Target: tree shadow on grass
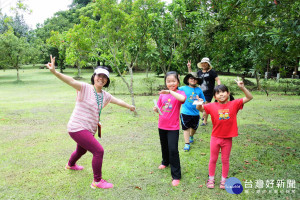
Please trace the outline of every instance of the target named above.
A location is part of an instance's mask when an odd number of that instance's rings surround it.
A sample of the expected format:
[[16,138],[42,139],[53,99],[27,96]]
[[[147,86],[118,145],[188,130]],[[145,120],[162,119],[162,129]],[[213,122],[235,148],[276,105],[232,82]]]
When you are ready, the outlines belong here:
[[13,75],[1,75],[0,78],[1,83],[3,80],[16,80],[17,79],[17,75],[15,74],[11,74]]

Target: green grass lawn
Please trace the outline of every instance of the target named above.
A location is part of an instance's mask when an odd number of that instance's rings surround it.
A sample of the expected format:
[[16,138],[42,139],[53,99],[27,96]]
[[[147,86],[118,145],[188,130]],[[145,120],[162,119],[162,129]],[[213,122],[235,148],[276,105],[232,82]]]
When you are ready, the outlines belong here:
[[[246,105],[238,115],[239,136],[233,139],[233,146],[231,154],[229,177],[235,177],[242,181],[243,188],[246,182],[252,181],[252,188],[245,189],[241,194],[237,195],[230,194],[218,188],[221,175],[221,164],[219,156],[216,172],[216,189],[209,190],[205,186],[208,174],[209,150],[209,144],[212,125],[209,119],[209,126],[199,128],[195,136],[195,142],[191,147],[191,152],[183,152],[184,141],[181,130],[179,144],[182,173],[182,179],[179,187],[171,187],[170,167],[163,171],[157,168],[161,161],[161,154],[157,127],[158,115],[152,111],[153,100],[159,96],[148,96],[136,95],[135,100],[138,114],[135,118],[132,113],[124,108],[109,104],[102,112],[102,136],[99,140],[105,151],[103,167],[103,177],[114,184],[114,188],[106,190],[98,189],[93,191],[90,187],[93,177],[91,165],[92,156],[89,152],[77,162],[86,168],[82,171],[66,171],[64,167],[76,145],[67,133],[66,126],[75,104],[76,91],[60,81],[45,69],[25,68],[20,74],[21,82],[16,82],[16,70],[0,71],[0,199],[299,199],[299,145],[299,130],[300,126],[299,117],[300,100],[299,96],[288,96],[272,94],[267,97],[263,92],[253,92],[254,99]],[[124,84],[120,78],[114,74],[110,75],[117,80],[117,85],[114,91],[108,90],[130,104],[131,99]],[[149,91],[143,82],[144,74],[135,75],[134,89],[138,95]],[[83,72],[83,81],[89,82],[92,70]],[[266,188],[266,181],[274,180],[274,188]],[[221,76],[221,81],[228,82],[234,78]],[[277,181],[284,181],[284,188],[277,188]],[[155,87],[163,84],[163,79],[158,77]],[[75,70],[67,69],[66,74],[73,76]],[[264,182],[263,188],[255,188],[256,183]],[[236,92],[235,98],[243,97],[241,93]],[[290,181],[295,184],[286,184]]]

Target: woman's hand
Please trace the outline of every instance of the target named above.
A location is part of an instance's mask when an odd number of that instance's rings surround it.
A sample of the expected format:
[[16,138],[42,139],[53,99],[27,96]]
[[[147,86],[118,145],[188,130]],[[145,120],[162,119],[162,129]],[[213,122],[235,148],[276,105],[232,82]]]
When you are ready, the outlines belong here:
[[130,105],[129,109],[131,110],[129,111],[135,111],[136,108],[134,107],[136,106]]
[[50,62],[51,60],[50,64],[48,61],[48,64],[44,65],[51,71],[49,72],[55,73],[55,57],[52,58],[52,55],[50,55]]
[[188,72],[192,72],[191,67],[191,60],[188,60],[187,66],[188,68]]
[[153,108],[154,113],[155,112],[158,113],[158,109],[155,105]]

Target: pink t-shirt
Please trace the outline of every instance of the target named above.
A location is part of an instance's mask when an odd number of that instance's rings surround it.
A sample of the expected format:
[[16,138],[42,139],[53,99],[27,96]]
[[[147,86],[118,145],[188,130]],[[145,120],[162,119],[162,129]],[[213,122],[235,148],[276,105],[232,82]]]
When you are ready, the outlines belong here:
[[82,83],[81,89],[82,90],[78,92],[78,94],[75,107],[69,121],[67,126],[68,130],[68,132],[77,132],[83,130],[87,130],[91,132],[93,135],[96,132],[99,119],[99,109],[101,109],[101,100],[103,96],[103,105],[102,110],[111,100],[112,95],[102,89],[102,93],[97,93],[100,99],[100,104],[98,110],[98,106],[94,92],[94,86],[86,83]]
[[237,118],[237,114],[239,110],[243,109],[243,99],[235,99],[237,100],[230,101],[225,104],[221,104],[217,102],[203,105],[204,108],[206,113],[211,115],[211,118],[213,126],[212,132],[212,136],[216,137],[225,138],[235,137],[238,136]]
[[[161,111],[163,115],[159,115],[158,127],[159,129],[168,130],[179,130],[180,128],[180,118],[179,120],[180,113],[180,109],[181,105],[185,102],[182,102],[178,101],[175,97],[170,94],[161,94],[159,97],[157,104]],[[177,90],[176,92],[186,97],[184,91]]]

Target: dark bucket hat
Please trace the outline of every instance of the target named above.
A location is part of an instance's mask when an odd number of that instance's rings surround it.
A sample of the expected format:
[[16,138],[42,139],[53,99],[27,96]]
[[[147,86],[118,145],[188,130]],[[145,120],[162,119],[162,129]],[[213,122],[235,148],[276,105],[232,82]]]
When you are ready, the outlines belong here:
[[200,85],[202,84],[202,79],[197,77],[197,74],[194,72],[192,72],[188,74],[184,77],[183,83],[184,81],[184,84],[189,85],[188,81],[190,77],[191,78],[195,78],[193,79],[197,80],[197,84]]

